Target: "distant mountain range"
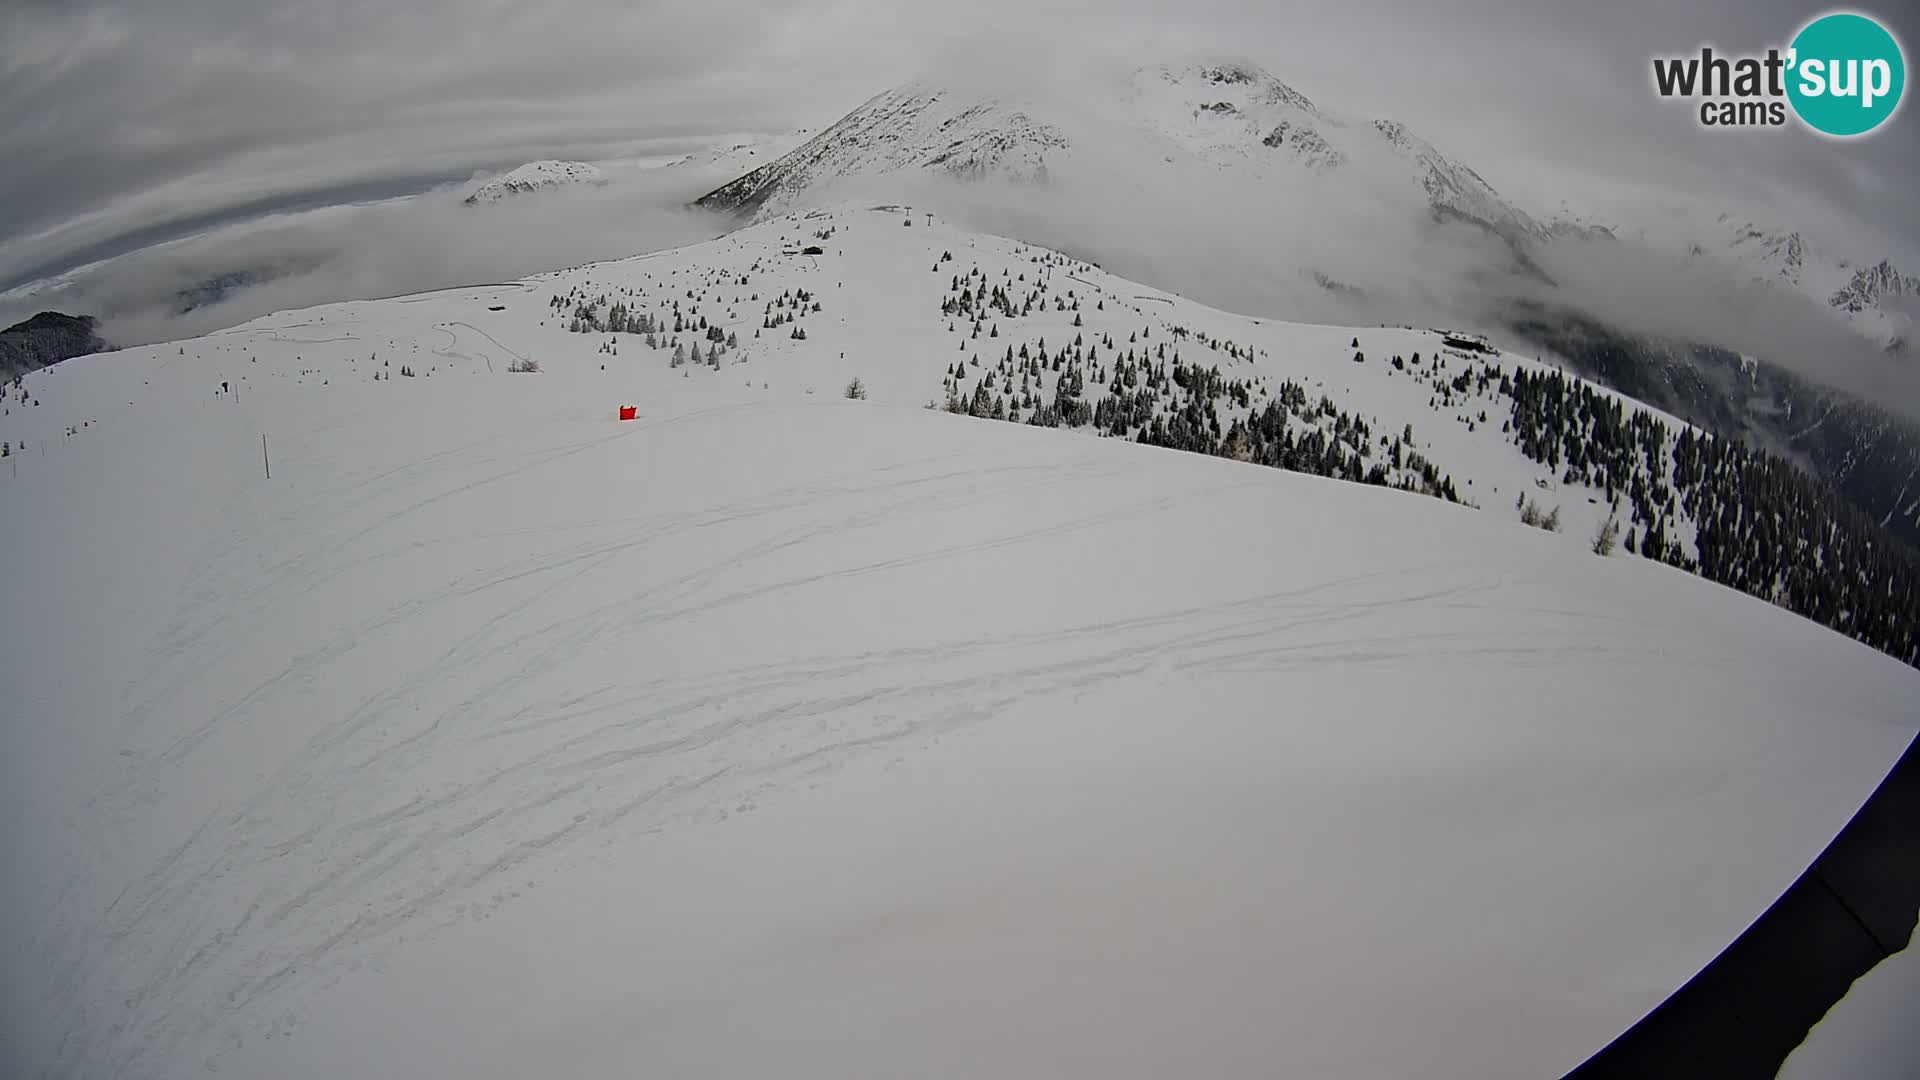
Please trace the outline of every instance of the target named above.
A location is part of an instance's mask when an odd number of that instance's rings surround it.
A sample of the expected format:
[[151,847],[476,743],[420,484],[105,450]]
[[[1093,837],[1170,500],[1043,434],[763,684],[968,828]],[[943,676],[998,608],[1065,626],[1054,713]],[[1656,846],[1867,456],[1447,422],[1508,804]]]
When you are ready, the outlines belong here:
[[698,200],[702,207],[758,217],[801,205],[835,180],[920,170],[958,178],[998,177],[1028,182],[1096,177],[1120,164],[1129,170],[1180,169],[1232,170],[1247,178],[1273,183],[1278,193],[1289,177],[1332,174],[1357,181],[1348,191],[1359,206],[1370,200],[1422,204],[1439,214],[1479,223],[1505,237],[1545,237],[1545,227],[1503,198],[1475,171],[1451,159],[1395,121],[1357,121],[1323,110],[1304,95],[1257,67],[1235,62],[1142,67],[1120,86],[1113,107],[1090,109],[1032,94],[976,95],[920,80],[879,94],[785,156],[747,173]]
[[1524,267],[1535,247],[1561,239],[1629,239],[1721,265],[1756,281],[1785,286],[1844,313],[1863,336],[1897,350],[1912,332],[1912,315],[1899,307],[1908,297],[1920,304],[1920,281],[1888,259],[1851,259],[1788,229],[1771,228],[1727,212],[1710,221],[1636,228],[1579,214],[1536,215],[1495,190],[1474,168],[1448,155],[1398,121],[1356,119],[1322,107],[1266,71],[1244,62],[1141,67],[1093,106],[1038,92],[969,92],[919,80],[880,93],[781,157],[749,169],[698,199],[697,206],[756,219],[820,203],[843,181],[916,175],[1068,185],[1103,183],[1160,171],[1188,176],[1229,175],[1258,185],[1277,202],[1308,197],[1327,209],[1392,231],[1411,206],[1437,219],[1477,225],[1508,242]]
[[[1695,259],[1711,261],[1773,287],[1795,290],[1844,314],[1861,335],[1903,356],[1913,319],[1900,305],[1920,298],[1920,281],[1886,260],[1851,261],[1791,230],[1770,229],[1730,213],[1682,230],[1642,230],[1571,214],[1536,216],[1499,193],[1473,168],[1450,157],[1397,121],[1351,119],[1322,106],[1250,63],[1202,63],[1142,67],[1093,107],[1033,93],[971,93],[920,80],[878,94],[790,152],[708,192],[696,205],[757,221],[829,200],[841,185],[864,178],[948,177],[1087,188],[1164,170],[1189,176],[1230,175],[1256,183],[1276,200],[1311,197],[1348,219],[1374,221],[1382,235],[1419,217],[1474,225],[1505,242],[1519,271],[1535,275],[1534,254],[1562,239],[1636,239]],[[1799,461],[1909,543],[1920,544],[1920,427],[1878,406],[1705,342],[1667,340],[1535,302],[1492,305],[1508,312],[1497,327],[1551,350],[1618,389],[1707,428],[1787,455]],[[1306,265],[1299,272],[1330,292],[1357,295],[1367,290]]]
[[[1497,240],[1488,249],[1506,256],[1500,271],[1546,281],[1535,257],[1567,240],[1635,242],[1810,298],[1833,310],[1898,363],[1907,353],[1920,300],[1920,280],[1888,258],[1855,259],[1799,231],[1730,212],[1656,225],[1525,207],[1496,190],[1480,173],[1394,120],[1355,118],[1321,105],[1267,72],[1244,62],[1144,66],[1098,91],[1056,96],[1029,90],[979,92],[918,80],[880,93],[822,130],[724,144],[661,167],[715,184],[695,205],[752,222],[827,203],[863,182],[924,178],[983,180],[1097,194],[1118,185],[1156,192],[1221,178],[1278,205],[1362,227],[1381,250],[1416,249],[1433,223],[1467,226]],[[1711,342],[1659,338],[1618,320],[1600,320],[1549,300],[1509,301],[1489,292],[1491,317],[1480,327],[1525,339],[1634,397],[1713,431],[1773,450],[1798,461],[1909,543],[1920,544],[1920,427],[1889,410]],[[492,178],[463,198],[471,206],[611,180],[608,172],[590,163],[539,160]],[[11,373],[104,347],[86,321],[27,323],[5,370]],[[1292,249],[1275,248],[1271,264],[1326,297],[1364,301],[1373,289]],[[279,269],[238,271],[209,278],[176,296],[177,311],[190,312],[279,275]],[[1091,234],[1057,245],[1097,259],[1102,238]],[[1499,290],[1498,274],[1490,283],[1468,282],[1467,289]]]
[[1762,224],[1746,216],[1725,212],[1697,220],[1667,216],[1654,223],[1605,222],[1587,216],[1562,216],[1548,225],[1557,234],[1628,240],[1734,271],[1753,283],[1788,289],[1845,314],[1861,334],[1895,351],[1903,350],[1914,335],[1914,315],[1920,311],[1920,278],[1906,273],[1889,257],[1855,258],[1810,238],[1801,230]]
[[[1920,544],[1920,426],[1874,402],[1823,385],[1778,365],[1705,343],[1664,340],[1560,313],[1536,313],[1516,319],[1516,329],[1623,391],[1711,430],[1784,454],[1806,466],[1872,517],[1909,543]],[[1797,293],[1843,314],[1861,336],[1882,347],[1891,363],[1903,363],[1911,348],[1914,310],[1920,310],[1920,279],[1903,273],[1890,259],[1859,263],[1794,230],[1766,227],[1734,214],[1720,214],[1710,221],[1671,223],[1665,230],[1556,221],[1555,226],[1641,242],[1734,270],[1756,285]]]

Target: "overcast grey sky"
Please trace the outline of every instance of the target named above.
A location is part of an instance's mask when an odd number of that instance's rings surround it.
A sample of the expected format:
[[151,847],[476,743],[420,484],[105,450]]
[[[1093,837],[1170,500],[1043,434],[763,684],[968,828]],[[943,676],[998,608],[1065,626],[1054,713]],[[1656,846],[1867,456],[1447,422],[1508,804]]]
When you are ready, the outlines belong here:
[[[1614,0],[1351,0],[1314,4],[1250,0],[1125,0],[893,2],[889,0],[334,0],[6,0],[0,14],[0,284],[217,221],[237,213],[400,191],[544,156],[603,158],[683,150],[711,135],[823,125],[873,93],[905,78],[954,66],[1046,63],[1077,54],[1151,62],[1218,48],[1251,58],[1317,100],[1344,112],[1398,118],[1499,185],[1560,192],[1601,174],[1672,190],[1794,207],[1799,220],[1842,219],[1897,251],[1920,247],[1920,219],[1911,194],[1920,165],[1920,111],[1909,105],[1877,136],[1842,144],[1795,130],[1709,135],[1686,106],[1653,98],[1648,57],[1694,50],[1703,42],[1741,51],[1779,44],[1822,6],[1776,0]],[[1920,34],[1920,11],[1902,6],[1870,9],[1907,41]]]

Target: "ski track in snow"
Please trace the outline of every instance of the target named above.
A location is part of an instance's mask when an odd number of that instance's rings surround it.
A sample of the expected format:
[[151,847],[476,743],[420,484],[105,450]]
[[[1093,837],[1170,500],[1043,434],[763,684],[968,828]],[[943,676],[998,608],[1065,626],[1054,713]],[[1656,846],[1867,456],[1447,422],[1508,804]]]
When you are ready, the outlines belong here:
[[[1567,648],[1529,633],[1413,634],[1397,628],[1410,608],[1478,608],[1502,587],[1498,574],[1396,569],[1210,605],[1034,634],[976,637],[687,676],[656,673],[579,689],[556,710],[494,704],[510,687],[560,670],[569,656],[732,607],[778,599],[799,605],[851,578],[1013,548],[1158,515],[1193,513],[1266,477],[1018,528],[1012,523],[989,537],[734,589],[724,583],[780,552],[826,543],[936,508],[962,508],[1013,485],[1069,489],[1114,472],[1089,460],[1072,472],[1014,463],[983,470],[938,457],[830,478],[816,484],[669,516],[642,515],[555,534],[539,555],[465,567],[445,588],[400,600],[330,635],[153,756],[159,779],[109,798],[108,815],[131,815],[209,740],[249,715],[295,707],[311,675],[390,630],[454,600],[477,600],[485,614],[434,658],[321,727],[241,804],[219,806],[164,860],[120,891],[98,943],[59,942],[57,983],[82,999],[120,999],[140,1021],[108,1045],[69,1045],[68,1067],[131,1073],[220,1027],[248,1026],[253,1003],[360,962],[391,938],[485,911],[589,846],[680,820],[716,815],[857,753],[881,752],[1025,702],[1160,670],[1267,670],[1440,655],[1523,661]],[[335,534],[309,557],[278,562],[250,596],[224,596],[206,585],[230,577],[217,551],[195,576],[202,590],[157,660],[155,675],[175,694],[208,631],[264,620],[284,598],[339,588],[355,570],[410,550],[406,520],[430,506],[551,471],[695,414],[554,448],[508,467],[474,459],[465,445],[366,483],[318,494],[311,513]],[[662,538],[698,532],[715,559],[578,611],[549,612],[541,599],[620,561],[642,565]],[[410,770],[442,745],[467,738],[511,751],[453,781],[392,804],[356,794],[408,790]],[[274,884],[243,911],[217,902],[229,881],[255,876]],[[458,698],[421,715],[416,695],[455,673],[468,673]],[[196,910],[190,928],[150,958],[126,952]],[[444,866],[435,855],[455,846],[491,856]],[[1621,640],[1606,647],[1658,661],[1658,652]]]
[[[433,355],[473,363],[474,356],[453,351],[460,341],[455,329],[464,329],[481,337],[496,350],[517,361],[527,360],[526,356],[503,344],[484,330],[464,321],[445,323],[435,328],[447,334],[449,339],[444,351],[435,349]],[[481,359],[485,362],[490,373],[494,371],[492,354],[482,354]]]

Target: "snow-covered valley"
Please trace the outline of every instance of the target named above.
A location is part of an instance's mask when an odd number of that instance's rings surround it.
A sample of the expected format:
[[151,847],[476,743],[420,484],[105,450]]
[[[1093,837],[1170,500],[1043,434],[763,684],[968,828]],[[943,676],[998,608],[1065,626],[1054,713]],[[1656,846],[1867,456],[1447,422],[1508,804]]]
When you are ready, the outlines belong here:
[[[85,357],[27,376],[0,416],[0,540],[10,743],[0,795],[4,848],[5,1055],[24,1075],[132,1076],[1257,1075],[1558,1076],[1691,977],[1807,866],[1916,734],[1914,669],[1789,612],[1646,559],[1589,551],[1608,493],[1523,455],[1479,372],[1551,374],[1533,359],[1453,347],[1435,330],[1296,326],[1218,312],[1055,254],[895,207],[781,217],[703,245],[482,288],[282,313],[201,339]],[[1287,429],[1322,454],[1395,465],[1385,481],[1427,488],[1409,455],[1431,462],[1464,503],[1030,424],[995,423],[922,407],[981,394],[1025,410],[1059,408],[1063,375],[1090,410],[1150,364],[1217,372],[1140,404],[1144,429],[1204,396],[1223,433],[1298,387]],[[1519,523],[1521,495],[1562,509],[1559,534]],[[618,305],[654,332],[593,330]],[[1694,524],[1678,510],[1662,526],[1685,548]]]

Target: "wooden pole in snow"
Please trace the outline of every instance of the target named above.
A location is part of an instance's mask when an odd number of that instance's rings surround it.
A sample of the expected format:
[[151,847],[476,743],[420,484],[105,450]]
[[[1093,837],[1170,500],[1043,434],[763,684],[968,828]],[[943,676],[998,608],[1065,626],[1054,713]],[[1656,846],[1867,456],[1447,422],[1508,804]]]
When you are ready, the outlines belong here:
[[267,437],[263,432],[262,436],[263,466],[265,470],[266,478],[270,480],[271,476],[270,460],[268,454]]

